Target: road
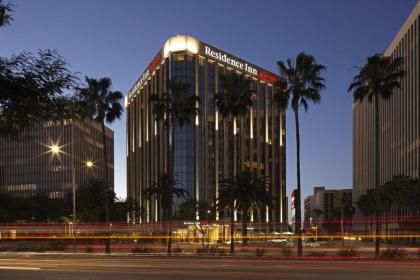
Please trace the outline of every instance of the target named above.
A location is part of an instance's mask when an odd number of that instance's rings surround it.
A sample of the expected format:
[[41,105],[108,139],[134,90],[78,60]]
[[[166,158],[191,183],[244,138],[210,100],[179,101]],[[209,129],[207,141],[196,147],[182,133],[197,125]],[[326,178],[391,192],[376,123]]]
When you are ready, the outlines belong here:
[[355,280],[420,279],[420,262],[414,261],[360,261],[338,260],[334,261],[322,260],[286,260],[222,258],[164,257],[111,257],[74,256],[70,257],[62,256],[23,256],[11,257],[0,256],[0,280],[32,279],[61,280],[95,279],[106,280],[111,279],[126,280],[124,279],[149,280],[166,279],[177,280],[197,279],[201,280],[214,279],[222,280],[227,279],[285,279],[289,280],[298,279],[337,279],[344,280],[348,279]]

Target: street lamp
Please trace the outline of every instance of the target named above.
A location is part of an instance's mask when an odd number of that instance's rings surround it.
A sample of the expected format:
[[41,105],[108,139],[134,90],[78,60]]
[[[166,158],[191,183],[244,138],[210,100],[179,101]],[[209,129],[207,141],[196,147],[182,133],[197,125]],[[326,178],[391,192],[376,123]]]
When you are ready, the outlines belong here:
[[53,144],[54,145],[50,146],[50,152],[54,155],[56,155],[60,153],[61,152],[61,148],[57,145]]
[[[76,224],[76,220],[77,222],[76,215],[76,176],[74,163],[74,159],[73,155],[70,155],[70,160],[72,179],[72,200],[73,216],[72,218],[73,228]],[[54,156],[56,156],[64,152],[60,149],[62,148],[56,144],[51,144],[53,145],[49,146],[51,154]],[[73,249],[75,252],[75,242],[73,242]]]

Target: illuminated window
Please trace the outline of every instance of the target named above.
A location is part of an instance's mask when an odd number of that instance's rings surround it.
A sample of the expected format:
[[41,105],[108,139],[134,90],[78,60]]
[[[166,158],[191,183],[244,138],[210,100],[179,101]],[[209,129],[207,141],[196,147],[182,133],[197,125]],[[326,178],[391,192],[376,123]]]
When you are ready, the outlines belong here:
[[184,61],[185,59],[185,55],[183,54],[174,54],[172,57],[174,61]]

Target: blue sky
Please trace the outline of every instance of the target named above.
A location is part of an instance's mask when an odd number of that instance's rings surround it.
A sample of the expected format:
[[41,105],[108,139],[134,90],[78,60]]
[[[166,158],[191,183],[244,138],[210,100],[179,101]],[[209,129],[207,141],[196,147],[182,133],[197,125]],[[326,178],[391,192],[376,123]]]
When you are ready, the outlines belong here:
[[[113,88],[126,93],[168,37],[177,34],[188,34],[264,68],[277,73],[276,61],[296,56],[297,52],[304,51],[315,56],[318,62],[324,64],[328,70],[325,74],[328,88],[322,95],[321,105],[311,106],[308,114],[301,113],[302,171],[303,198],[309,194],[314,186],[324,185],[333,188],[352,187],[351,96],[346,90],[355,72],[354,66],[362,65],[368,56],[385,50],[418,0],[364,0],[342,1],[333,0],[279,1],[142,1],[128,0],[112,1],[74,0],[70,1],[40,0],[35,1],[11,0],[15,7],[14,21],[11,26],[0,29],[0,56],[7,56],[24,50],[31,51],[46,48],[54,48],[67,59],[74,71],[92,77],[110,77],[113,82]],[[126,197],[125,124],[125,115],[121,120],[111,125],[115,132],[116,195]],[[287,116],[287,189],[288,196],[296,183],[295,131],[293,115],[289,112]]]

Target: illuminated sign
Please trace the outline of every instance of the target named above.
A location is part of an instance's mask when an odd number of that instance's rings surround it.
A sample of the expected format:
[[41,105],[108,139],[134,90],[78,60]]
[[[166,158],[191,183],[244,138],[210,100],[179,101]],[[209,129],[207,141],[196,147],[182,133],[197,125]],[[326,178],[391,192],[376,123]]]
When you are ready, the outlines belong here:
[[209,47],[205,45],[205,55],[209,56],[225,63],[237,68],[241,70],[243,70],[253,75],[258,75],[258,73],[257,69],[247,63],[238,60],[234,58],[228,56],[227,54],[220,51],[215,51]]
[[142,75],[133,88],[130,92],[129,95],[129,99],[131,96],[131,95],[135,93],[149,77],[151,73],[153,73],[156,69],[160,63],[161,59],[161,53],[159,52],[152,61],[149,65],[147,69]]
[[291,196],[291,208],[294,209],[295,209],[295,192],[298,190],[293,190]]
[[266,72],[262,70],[260,70],[258,74],[259,79],[267,81],[274,84],[275,83],[277,82],[278,78],[274,75]]

